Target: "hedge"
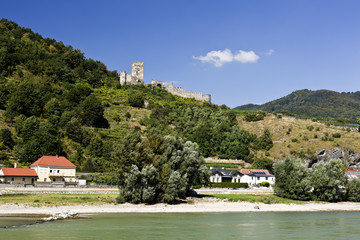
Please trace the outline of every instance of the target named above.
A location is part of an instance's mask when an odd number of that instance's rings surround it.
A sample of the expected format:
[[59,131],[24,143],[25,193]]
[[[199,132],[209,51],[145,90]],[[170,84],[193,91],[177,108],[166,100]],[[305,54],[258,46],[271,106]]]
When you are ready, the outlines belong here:
[[226,182],[222,182],[220,183],[210,183],[211,188],[212,187],[223,188],[248,188],[248,183],[240,183]]

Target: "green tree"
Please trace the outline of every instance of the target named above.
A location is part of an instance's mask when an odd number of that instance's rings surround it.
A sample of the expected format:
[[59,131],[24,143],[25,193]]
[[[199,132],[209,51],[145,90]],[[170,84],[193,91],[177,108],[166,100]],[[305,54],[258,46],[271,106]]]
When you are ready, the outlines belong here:
[[294,159],[288,158],[284,161],[275,163],[274,166],[274,172],[276,181],[274,188],[275,194],[281,197],[302,200],[306,200],[310,199],[311,181],[310,183],[309,173],[305,165],[298,159]]
[[347,188],[347,198],[349,201],[358,202],[360,201],[360,179],[353,179],[349,180]]
[[104,113],[104,109],[101,103],[96,97],[95,95],[91,95],[87,97],[86,97],[84,101],[80,103],[81,107],[81,113],[82,111],[81,118],[83,122],[83,123],[89,126],[101,126],[103,121],[104,121],[103,115]]
[[5,146],[11,149],[14,147],[15,143],[12,137],[12,134],[10,130],[6,128],[7,129],[1,129],[0,134],[0,140],[4,145]]
[[311,182],[313,187],[313,191],[312,193],[315,198],[319,200],[326,201],[338,201],[343,199],[343,195],[340,194],[340,188],[346,186],[346,176],[344,171],[344,167],[341,160],[337,160],[333,159],[328,162],[320,161],[322,162],[317,163],[312,166],[311,176]]
[[137,94],[131,94],[128,99],[128,102],[130,106],[136,107],[140,108],[144,106],[144,97],[142,93],[140,92],[135,93]]

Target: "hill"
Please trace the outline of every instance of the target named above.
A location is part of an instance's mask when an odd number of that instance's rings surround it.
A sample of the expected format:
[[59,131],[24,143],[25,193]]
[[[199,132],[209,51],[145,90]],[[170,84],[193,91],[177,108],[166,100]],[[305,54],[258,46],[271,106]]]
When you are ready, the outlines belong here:
[[20,166],[27,166],[43,155],[64,155],[82,171],[101,172],[111,172],[118,167],[119,155],[125,155],[127,151],[139,152],[130,154],[128,161],[139,162],[146,161],[146,153],[156,157],[161,150],[165,135],[171,135],[198,143],[199,152],[204,156],[218,156],[224,158],[241,158],[250,162],[254,160],[254,152],[270,149],[272,144],[269,134],[265,131],[257,136],[239,128],[236,118],[236,113],[227,107],[175,96],[162,89],[154,88],[150,85],[120,86],[118,72],[108,70],[104,63],[91,59],[85,58],[82,52],[53,39],[45,38],[27,28],[22,27],[3,18],[0,22],[0,148],[0,164],[11,166],[13,162],[18,162]]
[[276,112],[286,112],[301,115],[315,117],[338,118],[356,119],[360,117],[360,92],[339,93],[334,91],[324,90],[313,91],[305,89],[293,92],[285,97],[260,105],[249,104],[233,108],[237,110],[258,110]]

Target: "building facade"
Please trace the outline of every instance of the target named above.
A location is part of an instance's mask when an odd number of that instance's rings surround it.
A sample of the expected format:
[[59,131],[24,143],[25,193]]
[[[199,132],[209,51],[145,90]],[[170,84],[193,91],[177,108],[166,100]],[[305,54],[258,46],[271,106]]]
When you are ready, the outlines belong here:
[[58,185],[65,184],[76,184],[77,180],[76,175],[76,166],[63,156],[43,156],[31,165],[30,164],[31,169],[34,169],[38,175],[38,183],[45,183],[60,184]]
[[224,169],[212,168],[211,167],[210,182],[218,183],[223,182],[231,182],[248,183],[250,187],[251,186],[256,184],[260,184],[262,182],[267,182],[272,185],[273,184],[275,184],[275,176],[269,173],[268,170],[264,169],[243,169],[239,171],[229,171]]

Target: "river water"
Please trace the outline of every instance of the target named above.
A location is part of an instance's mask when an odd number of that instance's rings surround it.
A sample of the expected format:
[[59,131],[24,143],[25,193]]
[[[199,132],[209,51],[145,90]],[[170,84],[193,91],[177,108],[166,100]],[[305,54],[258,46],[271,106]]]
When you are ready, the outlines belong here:
[[360,212],[329,212],[265,213],[187,213],[145,214],[109,214],[85,215],[85,219],[59,221],[39,224],[31,224],[36,220],[27,218],[0,217],[0,239],[4,240],[63,239],[69,240],[76,239],[127,239],[131,240],[144,239],[154,239],[158,240],[169,239],[205,239],[209,240],[240,239],[260,239],[264,240],[275,239],[360,239]]

